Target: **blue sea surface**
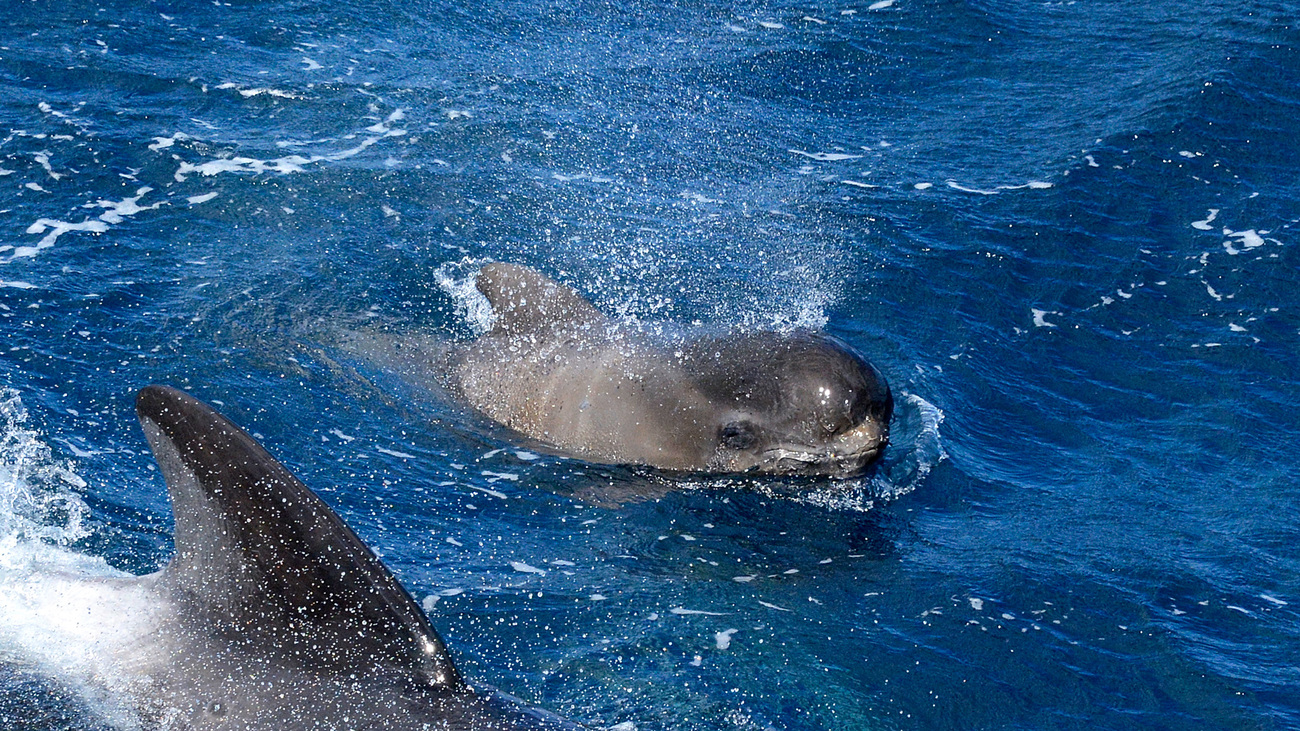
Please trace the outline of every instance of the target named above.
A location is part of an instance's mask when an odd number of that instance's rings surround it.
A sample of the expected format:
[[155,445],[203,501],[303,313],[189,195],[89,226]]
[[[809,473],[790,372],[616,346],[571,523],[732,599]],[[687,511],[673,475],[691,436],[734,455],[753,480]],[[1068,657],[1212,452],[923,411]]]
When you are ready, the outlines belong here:
[[[1295,3],[1198,0],[1135,2],[720,2],[171,0],[8,1],[0,14],[0,604],[46,564],[15,559],[17,549],[84,554],[136,575],[160,569],[172,553],[167,493],[132,412],[135,391],[155,381],[185,388],[247,428],[353,525],[427,611],[466,674],[595,729],[1300,729],[1300,40]],[[523,262],[573,286],[625,320],[748,328],[821,327],[864,353],[890,378],[898,404],[891,448],[863,480],[788,482],[756,476],[696,478],[544,455],[341,345],[349,332],[393,332],[460,341],[482,327],[468,281],[488,260]],[[123,728],[75,672],[31,656],[39,620],[0,619],[0,728],[28,731]]]

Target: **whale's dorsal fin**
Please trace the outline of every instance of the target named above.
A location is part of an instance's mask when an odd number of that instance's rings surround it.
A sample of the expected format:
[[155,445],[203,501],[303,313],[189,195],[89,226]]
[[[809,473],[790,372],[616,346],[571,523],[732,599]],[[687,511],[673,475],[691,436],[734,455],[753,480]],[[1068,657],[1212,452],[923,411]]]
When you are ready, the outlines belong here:
[[575,290],[525,266],[494,261],[484,266],[477,277],[476,286],[489,301],[496,317],[493,333],[513,335],[552,330],[562,327],[575,327],[603,321],[607,318]]
[[455,693],[466,689],[443,643],[413,599],[363,542],[327,505],[241,429],[203,403],[175,389],[156,385],[143,388],[136,399],[137,413],[167,483],[175,516],[176,554],[162,574],[162,586],[170,591],[187,630],[199,636],[216,636],[262,650],[283,662],[324,672],[358,672],[378,667],[408,676],[420,684]]

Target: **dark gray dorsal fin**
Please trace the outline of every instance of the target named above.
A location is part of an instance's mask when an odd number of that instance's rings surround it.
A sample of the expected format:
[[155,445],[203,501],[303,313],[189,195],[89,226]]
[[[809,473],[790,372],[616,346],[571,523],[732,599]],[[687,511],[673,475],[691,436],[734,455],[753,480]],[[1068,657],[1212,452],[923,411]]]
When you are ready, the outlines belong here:
[[476,286],[489,301],[497,319],[492,332],[511,335],[581,326],[602,321],[607,319],[575,290],[530,268],[514,264],[495,262],[484,266],[477,277]]
[[322,501],[244,431],[206,405],[178,390],[155,385],[144,388],[137,397],[137,413],[168,486],[175,516],[176,554],[162,576],[191,632],[211,634],[265,646],[288,662],[325,671],[362,671],[378,666],[412,674],[417,681],[456,693],[466,689],[442,641],[411,597],[356,534]]

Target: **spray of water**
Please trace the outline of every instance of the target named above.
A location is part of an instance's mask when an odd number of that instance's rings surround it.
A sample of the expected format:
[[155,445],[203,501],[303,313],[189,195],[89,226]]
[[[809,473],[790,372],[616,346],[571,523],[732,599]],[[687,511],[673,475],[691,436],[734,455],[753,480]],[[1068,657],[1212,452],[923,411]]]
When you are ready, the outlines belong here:
[[133,729],[140,725],[128,705],[122,705],[126,696],[119,661],[123,647],[149,636],[154,619],[146,586],[106,564],[103,559],[73,551],[69,545],[88,535],[88,508],[77,492],[88,486],[71,464],[56,459],[38,431],[32,428],[18,393],[10,389],[0,390],[0,661],[38,669],[83,697],[92,713],[118,728]]
[[28,417],[18,393],[10,388],[0,391],[0,562],[4,559],[3,547],[36,540],[64,546],[87,535],[85,524],[87,507],[75,490],[84,489],[87,485],[71,466],[54,459],[48,446],[42,442],[38,433],[27,425]]
[[435,271],[433,277],[436,284],[453,300],[458,318],[467,325],[475,336],[482,335],[491,329],[495,321],[495,317],[488,299],[477,290],[475,283],[479,270],[491,260],[467,257],[458,261],[445,263]]

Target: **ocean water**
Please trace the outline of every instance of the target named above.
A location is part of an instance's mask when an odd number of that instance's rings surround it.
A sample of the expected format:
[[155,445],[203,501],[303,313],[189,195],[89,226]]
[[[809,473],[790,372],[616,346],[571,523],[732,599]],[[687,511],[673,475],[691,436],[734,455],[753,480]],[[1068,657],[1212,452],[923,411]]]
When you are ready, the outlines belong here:
[[[20,730],[131,728],[108,694],[93,690],[94,639],[40,609],[69,580],[156,571],[171,555],[167,494],[132,413],[134,391],[154,381],[185,388],[241,423],[342,514],[422,603],[466,673],[596,729],[1300,729],[1300,401],[1300,143],[1300,63],[1295,4],[1258,2],[673,2],[177,1],[9,2],[0,8],[0,664],[0,728]],[[470,337],[483,322],[468,277],[487,259],[527,263],[578,288],[606,311],[632,321],[739,327],[820,326],[864,352],[890,378],[898,398],[893,445],[877,470],[852,483],[686,478],[638,468],[596,466],[538,453],[345,347],[343,333],[390,332],[445,341]]]

